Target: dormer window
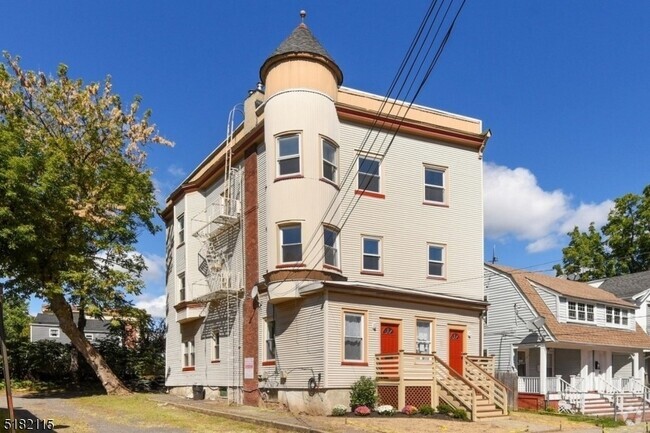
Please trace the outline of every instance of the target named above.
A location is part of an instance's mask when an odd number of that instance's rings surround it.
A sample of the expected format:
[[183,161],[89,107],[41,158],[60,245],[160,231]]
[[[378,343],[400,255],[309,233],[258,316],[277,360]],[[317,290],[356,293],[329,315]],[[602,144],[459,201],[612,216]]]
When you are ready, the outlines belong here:
[[629,310],[625,309],[618,308],[612,307],[606,307],[606,322],[609,324],[628,326],[629,320]]
[[587,322],[594,322],[594,305],[569,301],[568,304],[568,316],[569,320]]

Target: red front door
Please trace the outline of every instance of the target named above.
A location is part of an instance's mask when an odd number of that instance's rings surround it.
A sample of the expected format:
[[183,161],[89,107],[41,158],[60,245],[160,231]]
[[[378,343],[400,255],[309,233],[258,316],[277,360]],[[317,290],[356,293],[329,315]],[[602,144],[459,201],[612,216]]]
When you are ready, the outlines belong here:
[[463,374],[463,360],[462,356],[463,352],[464,330],[449,330],[449,366],[454,370],[461,375]]
[[380,351],[380,353],[384,354],[391,353],[398,353],[399,349],[399,324],[393,323],[381,323]]

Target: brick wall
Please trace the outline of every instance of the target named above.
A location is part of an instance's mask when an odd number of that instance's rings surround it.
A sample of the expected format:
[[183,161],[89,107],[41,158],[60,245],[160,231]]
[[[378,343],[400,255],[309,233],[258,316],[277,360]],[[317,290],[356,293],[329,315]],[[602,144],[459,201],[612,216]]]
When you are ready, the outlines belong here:
[[244,222],[245,280],[245,290],[246,294],[243,306],[243,335],[242,339],[243,355],[242,363],[247,358],[254,358],[254,373],[252,379],[243,379],[244,390],[243,397],[244,404],[255,405],[259,404],[259,396],[257,375],[258,357],[258,325],[256,308],[251,297],[252,288],[258,281],[259,272],[258,255],[258,227],[257,210],[258,206],[257,175],[257,161],[256,146],[251,146],[246,150],[244,165]]

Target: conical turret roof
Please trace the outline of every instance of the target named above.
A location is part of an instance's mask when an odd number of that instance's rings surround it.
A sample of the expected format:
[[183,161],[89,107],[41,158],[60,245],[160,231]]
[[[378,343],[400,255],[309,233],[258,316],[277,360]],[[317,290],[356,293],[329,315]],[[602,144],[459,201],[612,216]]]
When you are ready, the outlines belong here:
[[301,23],[278,47],[265,61],[260,70],[260,76],[263,82],[270,67],[285,57],[298,56],[304,54],[318,56],[324,64],[331,69],[334,74],[339,85],[342,83],[343,73],[327,51],[321,44],[304,23]]

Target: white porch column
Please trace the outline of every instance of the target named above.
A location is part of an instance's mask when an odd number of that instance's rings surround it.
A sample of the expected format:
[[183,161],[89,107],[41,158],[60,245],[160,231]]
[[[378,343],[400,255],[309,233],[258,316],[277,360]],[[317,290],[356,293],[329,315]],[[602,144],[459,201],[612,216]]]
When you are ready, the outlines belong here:
[[642,380],[641,381],[642,384],[643,382],[643,373],[640,369],[639,360],[639,354],[640,353],[636,352],[631,354],[632,360],[632,373],[634,378]]
[[547,377],[547,349],[545,344],[540,344],[539,349],[539,363],[540,393],[546,396],[547,392],[547,385],[546,381]]

